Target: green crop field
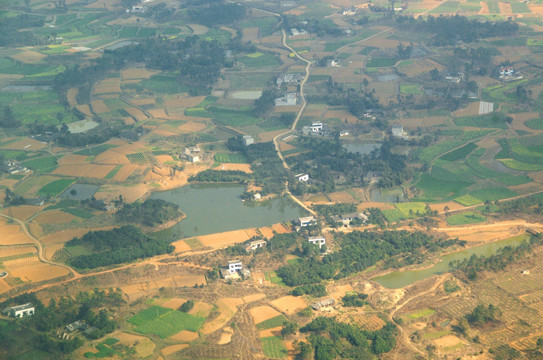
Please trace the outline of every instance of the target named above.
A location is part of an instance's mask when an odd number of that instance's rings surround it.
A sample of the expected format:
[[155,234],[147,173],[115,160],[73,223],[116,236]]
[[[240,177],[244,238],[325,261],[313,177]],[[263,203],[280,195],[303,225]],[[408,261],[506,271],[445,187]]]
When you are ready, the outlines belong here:
[[527,120],[525,123],[526,126],[532,129],[538,130],[542,130],[543,128],[543,119],[538,119],[540,118],[536,119]]
[[466,127],[489,128],[506,129],[507,125],[505,120],[505,116],[501,113],[493,113],[489,114],[480,116],[472,116],[455,118],[454,122],[457,126]]
[[75,208],[67,207],[69,208],[63,208],[62,211],[75,216],[85,219],[89,219],[94,217],[95,215],[92,213],[83,209]]
[[325,45],[324,51],[333,52],[342,47],[349,44],[357,42],[374,35],[378,32],[378,30],[372,29],[362,29],[364,30],[357,31],[356,35],[344,40],[329,41]]
[[230,82],[230,90],[240,90],[261,89],[265,87],[268,82],[272,79],[272,75],[268,72],[264,73],[251,73],[247,74],[239,73],[230,73],[226,72],[224,75]]
[[209,108],[209,111],[213,113],[214,120],[220,124],[225,125],[236,127],[240,126],[244,126],[256,124],[262,120],[262,119],[255,117],[251,109],[247,107],[240,107],[237,109],[222,108],[222,107],[213,106]]
[[[281,61],[275,56],[271,54],[255,53],[246,56],[240,59],[240,62],[244,63],[248,67],[275,67],[281,64]],[[256,56],[255,54],[261,54],[260,56]]]
[[100,145],[88,148],[75,152],[76,155],[95,156],[100,154],[112,148],[113,148],[117,147],[115,145],[103,144],[101,145]]
[[138,86],[142,88],[150,91],[156,94],[172,94],[189,91],[189,89],[186,86],[179,83],[175,77],[166,76],[160,75],[154,75],[149,79],[143,80]]
[[504,187],[498,187],[494,188],[488,188],[477,190],[470,192],[471,195],[483,201],[492,201],[517,196],[518,194]]
[[112,179],[117,173],[124,165],[116,165],[115,168],[110,171],[104,178],[105,179]]
[[401,203],[395,204],[396,208],[407,218],[424,215],[426,212],[426,204],[418,202],[407,202],[405,203]]
[[493,132],[495,130],[480,129],[478,130],[463,130],[461,139],[467,141],[471,140],[488,135],[488,134]]
[[450,13],[455,13],[458,9],[460,2],[458,1],[445,1],[445,2],[441,4],[436,8],[431,10],[429,13],[433,14]]
[[432,198],[437,197],[441,198],[448,197],[456,197],[455,195],[462,189],[470,185],[470,182],[460,181],[449,181],[441,179],[438,179],[427,174],[423,174],[420,179],[416,186],[424,191],[427,200],[432,200]]
[[516,14],[521,13],[529,13],[531,12],[528,6],[523,2],[512,2],[510,3],[512,11],[512,12]]
[[215,161],[222,163],[247,163],[247,159],[244,154],[240,153],[216,153],[214,157]]
[[511,154],[514,159],[524,163],[535,164],[543,164],[543,153],[529,149],[522,145],[518,139],[513,138],[508,140]]
[[457,140],[450,141],[440,142],[427,147],[421,150],[418,154],[418,156],[421,161],[428,162],[432,161],[435,158],[444,153],[462,145],[465,142]]
[[28,160],[22,163],[28,168],[35,170],[39,173],[44,173],[52,171],[57,167],[57,158],[53,156],[49,156],[45,157]]
[[387,210],[383,210],[383,213],[386,218],[389,222],[395,222],[397,221],[406,219],[405,215],[399,210],[397,209],[385,209]]
[[477,148],[477,146],[473,143],[469,143],[467,144],[440,157],[440,160],[453,161],[461,160],[466,159],[466,158],[471,152]]
[[267,17],[265,18],[259,18],[254,20],[246,21],[241,24],[242,28],[246,28],[257,27],[259,28],[259,36],[263,37],[267,36],[272,35],[274,31],[280,30],[277,28],[278,22],[277,18],[273,17]]
[[259,323],[255,325],[259,330],[263,330],[272,328],[276,327],[281,326],[288,320],[282,315],[277,316],[269,319]]
[[147,309],[143,310],[136,315],[127,320],[129,322],[137,326],[135,331],[145,334],[154,334],[163,339],[183,330],[187,330],[197,332],[205,320],[205,318],[198,317],[178,311],[154,305]]
[[47,196],[56,197],[75,181],[75,179],[58,179],[56,180],[51,182],[47,184],[40,189],[37,194],[39,195],[43,195]]
[[273,336],[271,337],[267,337],[261,338],[262,346],[264,354],[267,358],[279,359],[286,358],[288,353],[287,349],[279,337]]
[[469,194],[464,194],[466,195],[463,195],[454,199],[454,200],[462,205],[466,206],[470,206],[478,204],[483,202],[483,201]]
[[529,164],[518,161],[514,159],[499,159],[500,163],[501,162],[507,167],[514,170],[525,171],[538,171],[543,170],[543,164]]
[[433,315],[435,312],[435,310],[431,309],[422,309],[417,311],[403,315],[402,318],[408,319],[409,320],[413,320],[418,319],[422,317],[427,317]]
[[418,84],[400,84],[400,92],[404,94],[411,94],[418,95],[422,95],[423,93]]
[[389,67],[394,66],[396,62],[396,58],[372,58],[366,63],[366,67],[370,68],[385,67]]
[[452,226],[458,225],[471,224],[478,223],[486,221],[486,217],[476,212],[470,211],[452,215],[447,217],[447,223]]

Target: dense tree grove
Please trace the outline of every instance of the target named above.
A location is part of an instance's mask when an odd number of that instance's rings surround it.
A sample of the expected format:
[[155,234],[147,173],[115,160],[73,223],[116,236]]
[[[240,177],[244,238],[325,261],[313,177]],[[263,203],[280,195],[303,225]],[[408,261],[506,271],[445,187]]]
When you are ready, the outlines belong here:
[[114,310],[124,303],[120,289],[110,289],[106,291],[96,289],[92,291],[78,293],[74,298],[63,296],[56,302],[53,298],[46,307],[36,297],[34,293],[29,293],[13,297],[0,304],[0,308],[22,304],[30,302],[35,306],[35,312],[33,316],[11,321],[0,321],[0,358],[7,359],[22,357],[27,358],[26,354],[21,356],[25,352],[31,353],[32,349],[38,349],[47,353],[51,359],[61,359],[83,345],[83,341],[78,335],[71,339],[60,339],[54,335],[54,329],[62,330],[67,325],[79,319],[97,330],[88,334],[80,334],[91,339],[97,339],[115,330],[117,324],[115,320],[111,319],[111,315]]
[[128,224],[127,226],[106,231],[93,231],[89,232],[80,238],[74,238],[67,243],[67,247],[74,246],[82,246],[88,249],[90,254],[86,255],[79,255],[69,262],[72,266],[83,269],[91,269],[103,266],[107,266],[172,252],[174,248],[168,241],[160,239],[153,239],[144,234],[137,228]]
[[[298,173],[308,173],[311,179],[316,180],[314,183],[315,191],[330,192],[335,189],[335,182],[339,174],[343,175],[346,184],[363,184],[365,174],[369,171],[381,171],[380,187],[390,187],[400,184],[411,177],[411,173],[407,167],[407,159],[404,155],[392,154],[392,143],[384,142],[379,150],[375,151],[368,155],[361,155],[357,153],[351,153],[346,151],[339,140],[326,140],[314,137],[302,137],[297,140],[297,146],[310,150],[288,160],[293,163],[291,168]],[[299,194],[304,191],[311,191],[313,189],[299,186],[291,189],[294,193]]]
[[190,8],[187,12],[189,19],[193,22],[208,26],[212,26],[230,24],[242,19],[246,13],[246,7],[238,3],[214,3],[208,5]]
[[274,106],[274,101],[276,97],[276,92],[272,89],[264,89],[261,96],[255,100],[254,105],[254,111],[255,115],[259,117],[266,115],[273,110]]
[[416,18],[408,16],[401,16],[397,18],[397,21],[404,26],[415,30],[427,32],[435,35],[430,40],[433,45],[440,46],[453,45],[460,41],[468,43],[476,41],[482,38],[513,35],[518,31],[518,26],[515,22],[509,21],[481,21],[474,19],[469,19],[463,16],[458,15],[452,16],[446,16],[440,15],[439,17],[429,16],[424,18],[422,17]]
[[142,203],[136,202],[128,204],[125,203],[121,209],[116,214],[116,216],[120,222],[136,223],[151,227],[163,224],[169,221],[177,219],[181,214],[178,205],[172,203],[161,199],[147,199]]
[[290,292],[291,295],[298,296],[305,295],[309,295],[313,297],[322,297],[327,295],[326,289],[324,285],[320,284],[313,284],[315,285],[309,284],[311,285],[305,285],[297,287]]
[[[458,240],[440,240],[422,232],[392,231],[377,232],[363,231],[354,231],[350,233],[335,233],[335,241],[339,246],[340,250],[324,256],[321,261],[317,258],[304,259],[295,264],[291,264],[278,268],[277,273],[287,285],[294,286],[317,283],[327,279],[339,279],[361,271],[373,265],[382,260],[387,259],[390,266],[402,266],[423,261],[422,250],[435,251],[440,248],[457,244]],[[400,262],[398,256],[402,257]]]
[[466,315],[466,319],[467,319],[470,325],[480,326],[492,322],[497,322],[501,313],[499,309],[492,304],[490,304],[486,307],[483,305],[479,305],[470,313]]
[[367,300],[367,294],[356,293],[354,294],[346,294],[342,299],[343,305],[347,307],[362,307],[366,305],[367,303],[366,298]]
[[15,16],[3,16],[0,22],[0,46],[28,46],[37,45],[43,42],[43,39],[39,37],[36,33],[30,30],[22,30],[25,29],[29,29],[37,27],[42,27],[45,21],[45,16],[30,14],[23,12]]
[[352,359],[357,359],[366,360],[375,359],[375,356],[381,354],[388,352],[393,349],[396,343],[396,334],[397,332],[395,324],[389,323],[379,330],[371,332],[362,330],[356,326],[335,321],[333,318],[318,317],[310,323],[300,329],[301,332],[310,333],[309,341],[313,349],[315,360]]
[[248,178],[248,174],[242,171],[236,170],[224,170],[226,171],[208,169],[190,177],[188,181],[211,182],[245,182]]
[[100,126],[96,128],[82,133],[75,133],[73,134],[68,131],[63,133],[61,132],[55,139],[56,143],[66,146],[77,147],[103,143],[109,140],[113,137],[116,137],[120,135],[121,131],[120,127],[112,126]]

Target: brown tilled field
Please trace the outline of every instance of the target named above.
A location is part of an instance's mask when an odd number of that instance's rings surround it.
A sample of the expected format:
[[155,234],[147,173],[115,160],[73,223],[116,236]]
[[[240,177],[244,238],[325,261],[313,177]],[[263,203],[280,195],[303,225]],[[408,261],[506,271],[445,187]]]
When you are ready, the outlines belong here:
[[55,174],[68,176],[81,177],[86,177],[90,178],[103,179],[109,172],[116,167],[113,165],[107,165],[87,164],[82,165],[61,165],[52,173]]
[[250,164],[232,163],[224,163],[215,169],[218,170],[237,170],[242,171],[248,173],[252,173],[251,165]]
[[12,277],[17,277],[24,281],[37,282],[56,278],[70,274],[68,270],[62,267],[41,263],[35,255],[31,257],[28,257],[19,259],[4,261],[3,264],[6,269]]
[[302,297],[297,297],[289,295],[277,299],[270,302],[274,307],[278,309],[282,312],[288,315],[293,315],[298,311],[307,307],[308,305]]
[[93,89],[93,93],[97,95],[102,94],[120,93],[121,92],[120,83],[120,79],[118,78],[110,78],[101,81],[96,84]]
[[14,59],[21,62],[26,63],[32,64],[41,62],[45,57],[48,57],[46,55],[30,50],[26,50],[11,56]]
[[216,304],[217,308],[215,309],[219,312],[219,316],[214,319],[203,324],[201,331],[204,334],[209,334],[220,329],[229,322],[237,311],[237,307],[234,305],[237,303],[241,305],[244,301],[241,299],[225,298],[217,301]]
[[189,331],[187,330],[183,330],[178,333],[173,335],[168,338],[168,340],[172,340],[178,342],[187,343],[195,340],[199,338],[199,334],[196,332]]
[[123,165],[121,169],[114,175],[113,180],[118,181],[125,181],[139,166],[135,164],[126,164],[128,165]]
[[328,194],[328,196],[332,202],[339,203],[351,203],[355,204],[359,202],[358,201],[352,197],[352,195],[344,191],[342,192],[337,192]]
[[157,109],[153,109],[147,110],[152,117],[156,119],[171,119],[171,117],[167,114],[163,108],[159,108]]
[[178,351],[186,348],[190,346],[187,344],[179,344],[177,345],[171,345],[166,347],[161,350],[161,354],[164,356],[168,356]]
[[2,148],[6,149],[23,150],[38,150],[42,149],[48,145],[41,142],[30,138],[24,138],[22,140],[2,146]]
[[252,27],[250,28],[244,28],[243,30],[243,34],[242,41],[246,42],[248,41],[255,42],[258,38],[259,31],[258,27]]
[[128,108],[123,109],[138,121],[142,121],[148,119],[147,115],[146,115],[140,110],[136,108],[132,107],[128,107]]
[[40,214],[35,217],[32,221],[33,221],[39,224],[63,224],[68,223],[77,218],[76,216],[69,214],[59,210],[51,210]]
[[[38,212],[41,211],[42,207],[30,205],[21,205],[19,206],[13,207],[3,210],[3,213],[18,219],[22,220],[26,220]],[[14,225],[17,227],[18,229],[18,225]]]
[[104,102],[103,100],[95,100],[91,102],[91,106],[93,111],[98,114],[99,114],[111,111],[110,110]]
[[88,104],[84,104],[82,105],[78,105],[76,106],[77,110],[84,114],[85,115],[89,117],[93,117],[94,116],[90,110],[90,108]]
[[0,279],[0,294],[5,292],[11,289],[11,288],[6,282],[4,279]]
[[280,315],[281,315],[281,313],[273,308],[267,305],[262,305],[250,309],[249,311],[253,319],[253,322],[256,324],[260,323],[264,321]]
[[121,71],[121,77],[123,80],[140,79],[146,79],[157,73],[157,71],[148,70],[143,68],[130,68]]

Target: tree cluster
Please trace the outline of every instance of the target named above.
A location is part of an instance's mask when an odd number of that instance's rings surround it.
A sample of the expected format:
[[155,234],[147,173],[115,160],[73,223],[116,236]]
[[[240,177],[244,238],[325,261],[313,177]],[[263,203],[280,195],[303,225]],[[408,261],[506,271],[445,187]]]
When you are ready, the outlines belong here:
[[163,224],[169,221],[177,219],[181,214],[178,205],[172,203],[161,199],[147,199],[142,203],[136,202],[129,204],[125,203],[122,207],[116,214],[116,216],[120,222],[140,224],[151,227]]
[[236,22],[245,17],[246,12],[246,8],[244,5],[237,3],[223,3],[221,2],[192,8],[187,11],[187,14],[190,21],[208,26],[213,26],[229,24]]
[[208,169],[190,177],[188,181],[209,182],[238,182],[242,183],[249,179],[248,174],[242,171],[236,170],[224,170],[226,171]]
[[[397,332],[396,327],[393,323],[389,323],[379,330],[373,332],[362,330],[354,325],[337,322],[334,318],[318,317],[310,323],[300,329],[300,332],[309,333],[309,342],[312,348],[315,360],[352,359],[361,359],[366,360],[375,359],[377,355],[386,353],[393,349],[396,344],[396,336]],[[305,349],[306,353],[310,349]]]
[[367,294],[357,293],[353,294],[346,294],[342,299],[343,305],[347,307],[362,307],[366,305],[367,303],[366,299],[368,298]]
[[325,286],[321,284],[308,284],[310,285],[305,285],[297,287],[290,292],[291,295],[296,296],[309,295],[316,298],[326,296],[327,294]]
[[486,307],[481,304],[476,307],[472,312],[466,315],[466,319],[467,319],[470,325],[481,326],[487,323],[494,322],[498,322],[501,311],[496,307],[492,304],[490,304]]
[[88,250],[90,254],[77,256],[69,262],[73,266],[82,269],[91,269],[103,266],[107,266],[172,252],[174,248],[167,240],[159,239],[153,239],[143,233],[137,228],[128,224],[127,226],[105,231],[91,231],[80,238],[75,238],[69,241],[65,246],[82,246]]
[[36,33],[30,30],[22,30],[24,29],[39,28],[43,26],[45,20],[45,16],[30,14],[22,12],[15,16],[3,16],[0,22],[0,46],[4,47],[7,46],[31,46],[40,44],[42,40]]
[[355,204],[347,203],[337,203],[330,205],[312,205],[312,207],[315,211],[321,215],[340,215],[342,214],[356,212],[357,208]]

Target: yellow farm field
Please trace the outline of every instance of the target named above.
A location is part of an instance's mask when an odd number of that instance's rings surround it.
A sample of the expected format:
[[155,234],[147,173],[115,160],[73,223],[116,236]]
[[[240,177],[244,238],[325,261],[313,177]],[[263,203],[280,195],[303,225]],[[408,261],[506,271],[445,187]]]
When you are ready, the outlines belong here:
[[172,298],[170,299],[165,301],[157,304],[160,305],[160,306],[176,310],[184,303],[188,300],[181,298]]
[[95,100],[91,102],[91,106],[93,111],[98,114],[99,114],[111,111],[110,110],[104,102],[103,100]]
[[282,297],[272,301],[271,300],[271,304],[282,312],[288,315],[293,315],[298,311],[307,307],[307,304],[302,297],[297,297],[288,295],[283,297]]
[[77,88],[73,87],[75,88],[70,88],[67,92],[67,100],[71,109],[77,106],[76,96],[77,96],[79,92],[79,88]]
[[258,136],[263,142],[267,142],[271,141],[278,135],[285,132],[285,130],[283,129],[279,129],[281,130],[277,130],[264,132],[259,133]]
[[17,277],[24,281],[37,282],[56,278],[70,274],[68,270],[62,267],[43,263],[41,263],[37,257],[28,257],[19,259],[6,261],[3,263],[5,268],[12,277]]
[[104,152],[96,156],[93,161],[98,164],[130,164],[130,162],[121,149],[115,148],[116,149],[111,149]]
[[190,346],[187,344],[179,344],[177,345],[171,345],[166,347],[161,350],[161,354],[164,356],[167,356],[172,354],[178,351],[186,348]]
[[500,14],[507,15],[511,15],[513,14],[512,10],[511,5],[512,4],[503,2],[498,2],[498,3]]
[[189,330],[183,330],[178,333],[173,335],[168,338],[168,340],[172,340],[178,342],[187,343],[195,340],[199,338],[199,336],[197,332],[187,331]]
[[96,84],[93,90],[93,93],[97,95],[102,94],[106,94],[119,93],[121,92],[120,83],[120,79],[118,78],[111,78],[100,81]]
[[193,307],[189,312],[189,314],[194,315],[199,317],[203,317],[207,318],[210,314],[214,307],[213,305],[201,302],[195,302],[194,306]]
[[132,99],[131,102],[132,103],[138,106],[142,106],[155,105],[156,103],[154,98],[140,98],[138,99]]
[[216,304],[217,308],[215,309],[219,312],[219,316],[212,320],[204,324],[201,330],[203,334],[208,334],[218,330],[228,323],[237,311],[237,307],[243,303],[243,300],[239,298],[224,298],[217,301]]
[[171,119],[171,117],[167,114],[163,108],[159,108],[157,109],[153,109],[147,110],[152,117],[156,119]]
[[22,246],[18,247],[6,247],[0,248],[0,259],[3,258],[19,255],[26,254],[36,254],[36,248],[32,246]]
[[279,327],[276,327],[260,331],[259,336],[261,338],[267,337],[276,336],[280,337],[281,335],[282,326],[277,326]]
[[268,305],[262,305],[250,309],[249,311],[252,317],[255,324],[258,324],[262,322],[277,316],[281,315],[281,313]]
[[5,292],[11,289],[11,288],[6,282],[4,279],[0,279],[0,294]]
[[118,181],[125,181],[139,166],[136,164],[126,164],[128,165],[123,165],[121,169],[114,175],[113,180]]
[[332,202],[339,203],[357,203],[357,202],[349,193],[345,192],[336,192],[328,195]]
[[112,201],[118,198],[121,194],[127,202],[132,202],[137,200],[144,196],[148,191],[147,186],[143,185],[132,186],[114,185],[105,185],[101,187],[95,195],[95,198],[99,200]]
[[[41,210],[41,207],[37,206],[29,205],[19,205],[21,206],[11,207],[3,211],[3,213],[8,214],[8,215],[20,220],[25,220],[29,218]],[[14,225],[17,226],[18,228],[18,225]]]
[[328,110],[325,115],[325,118],[338,118],[342,120],[343,121],[346,119],[348,123],[356,123],[358,119],[353,115],[349,112],[345,110]]
[[55,174],[68,176],[81,177],[86,177],[99,179],[103,179],[109,172],[116,167],[112,165],[82,164],[84,165],[62,165],[57,168],[53,173]]
[[90,109],[88,104],[84,104],[82,105],[78,105],[76,106],[77,110],[86,115],[89,117],[93,117],[94,116],[90,110]]
[[68,223],[77,218],[76,216],[63,212],[59,210],[51,210],[40,214],[35,217],[32,221],[33,221],[39,224],[61,224]]

